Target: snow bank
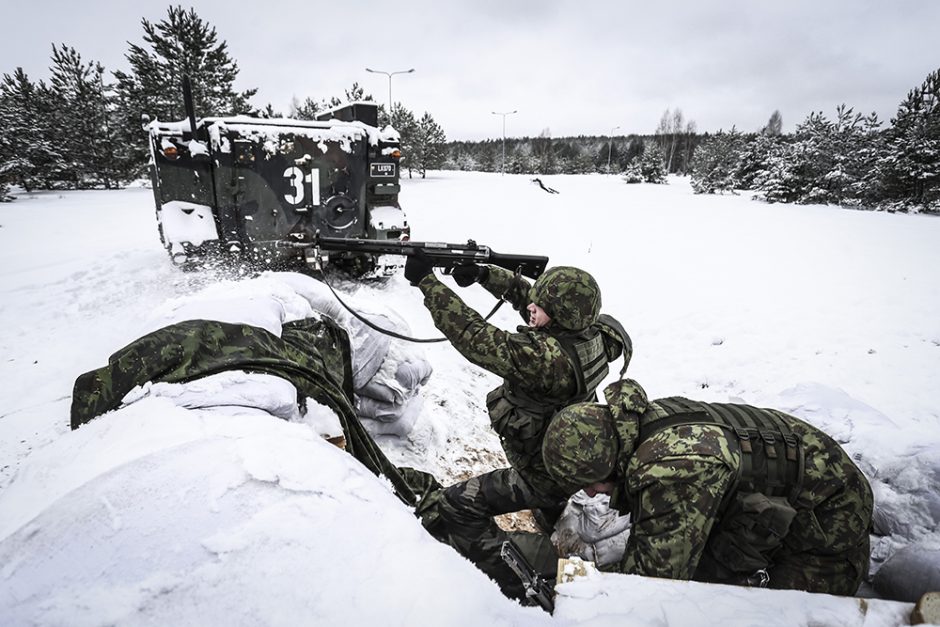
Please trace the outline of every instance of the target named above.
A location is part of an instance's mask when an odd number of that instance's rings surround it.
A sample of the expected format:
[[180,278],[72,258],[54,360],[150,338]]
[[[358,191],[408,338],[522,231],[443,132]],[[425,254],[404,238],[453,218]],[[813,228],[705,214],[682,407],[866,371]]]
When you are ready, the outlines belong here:
[[147,399],[97,420],[64,437],[28,460],[15,484],[0,497],[0,565],[0,604],[6,624],[210,624],[224,616],[226,622],[248,625],[341,624],[433,624],[474,625],[548,624],[548,617],[537,609],[523,608],[504,598],[497,587],[451,550],[432,539],[383,482],[305,426],[266,416],[236,416],[181,409],[162,399]]

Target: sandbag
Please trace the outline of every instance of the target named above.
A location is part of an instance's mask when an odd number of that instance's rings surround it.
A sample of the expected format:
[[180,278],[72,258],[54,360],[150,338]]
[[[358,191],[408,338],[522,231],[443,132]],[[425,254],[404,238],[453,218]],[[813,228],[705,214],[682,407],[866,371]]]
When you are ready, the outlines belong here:
[[[382,435],[404,438],[410,434],[414,427],[423,405],[423,399],[419,395],[413,397],[403,404],[394,406],[394,412],[391,416],[381,413],[388,408],[382,406],[382,404],[370,399],[360,399],[360,403],[365,403],[370,407],[365,413],[375,413],[377,417],[371,418],[360,412],[360,422],[368,433],[374,437]],[[363,411],[361,405],[359,411]]]
[[556,523],[551,539],[560,557],[575,555],[585,560],[594,561],[599,568],[622,561],[630,531],[630,517],[621,515],[609,507],[609,497],[601,494],[591,497],[579,490],[570,500]]
[[916,602],[927,592],[940,590],[940,543],[921,541],[899,550],[886,560],[873,578],[872,584],[876,592],[884,598],[907,602]]

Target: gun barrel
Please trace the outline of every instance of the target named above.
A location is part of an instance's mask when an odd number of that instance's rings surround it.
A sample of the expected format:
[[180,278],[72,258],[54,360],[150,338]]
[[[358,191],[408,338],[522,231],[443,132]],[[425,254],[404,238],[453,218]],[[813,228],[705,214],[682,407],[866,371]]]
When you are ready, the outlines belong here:
[[485,263],[499,266],[535,279],[543,273],[548,263],[548,257],[497,253],[488,247],[480,245],[471,240],[464,244],[433,242],[361,239],[325,237],[318,235],[313,245],[326,252],[343,252],[368,254],[413,255],[420,249],[427,255],[435,266],[449,270],[460,264],[467,263]]

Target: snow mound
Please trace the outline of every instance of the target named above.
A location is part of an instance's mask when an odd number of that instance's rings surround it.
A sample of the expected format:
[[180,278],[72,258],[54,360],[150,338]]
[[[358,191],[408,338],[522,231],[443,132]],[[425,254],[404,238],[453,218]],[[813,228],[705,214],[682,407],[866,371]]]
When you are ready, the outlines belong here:
[[6,519],[0,549],[1,606],[6,624],[212,624],[221,616],[245,625],[344,624],[437,624],[445,617],[450,625],[547,624],[549,616],[505,599],[471,564],[431,538],[382,481],[306,427],[269,416],[224,415],[170,406],[165,399],[148,398],[97,420],[64,437],[28,460],[14,485],[0,497],[0,512],[22,511],[25,495],[34,495],[31,520],[23,524]]

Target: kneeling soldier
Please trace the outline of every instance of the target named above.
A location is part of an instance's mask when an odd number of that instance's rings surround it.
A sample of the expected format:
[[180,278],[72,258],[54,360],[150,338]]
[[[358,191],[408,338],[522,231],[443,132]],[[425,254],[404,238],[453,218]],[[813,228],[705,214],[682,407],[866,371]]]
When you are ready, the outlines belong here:
[[550,474],[571,494],[582,488],[589,494],[610,493],[612,507],[631,514],[633,526],[619,570],[627,574],[853,595],[867,574],[873,505],[871,486],[844,450],[828,435],[798,419],[778,411],[739,404],[704,403],[677,397],[649,401],[638,383],[626,379],[610,385],[604,392],[609,405],[581,403],[560,410],[548,427],[543,444],[543,459]]

